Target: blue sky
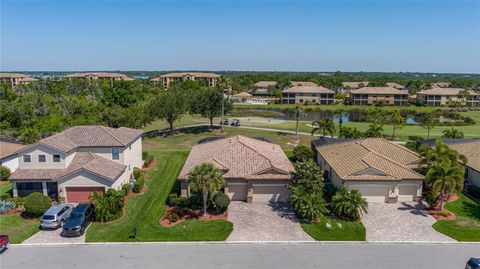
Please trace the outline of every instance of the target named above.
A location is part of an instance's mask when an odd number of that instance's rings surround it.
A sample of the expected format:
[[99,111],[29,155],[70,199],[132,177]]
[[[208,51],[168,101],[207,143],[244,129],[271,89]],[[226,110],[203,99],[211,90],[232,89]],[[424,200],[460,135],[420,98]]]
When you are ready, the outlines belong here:
[[27,1],[1,0],[1,30],[0,67],[2,71],[37,70],[245,70],[270,71],[367,71],[458,72],[480,73],[480,1],[280,1],[52,1]]

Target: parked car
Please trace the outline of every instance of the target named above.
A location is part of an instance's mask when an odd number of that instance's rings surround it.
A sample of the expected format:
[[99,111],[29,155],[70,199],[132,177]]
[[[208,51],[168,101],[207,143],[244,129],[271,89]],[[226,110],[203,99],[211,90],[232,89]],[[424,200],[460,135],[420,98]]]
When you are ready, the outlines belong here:
[[467,262],[465,268],[466,269],[480,269],[480,257],[471,257]]
[[238,126],[236,127],[240,126],[240,121],[237,119],[233,119],[235,120],[232,120],[231,126]]
[[229,125],[229,120],[227,119],[221,119],[220,121],[220,125]]
[[65,223],[64,222],[62,235],[67,236],[80,236],[84,233],[86,228],[90,223],[93,219],[94,215],[94,208],[92,204],[84,203],[80,203],[74,209]]
[[73,205],[69,204],[57,204],[59,205],[54,205],[47,210],[42,217],[40,221],[40,227],[43,229],[47,228],[51,228],[55,229],[63,226],[64,222],[66,221],[72,211],[73,207]]
[[9,236],[7,235],[0,235],[0,253],[1,253],[8,247],[9,241]]

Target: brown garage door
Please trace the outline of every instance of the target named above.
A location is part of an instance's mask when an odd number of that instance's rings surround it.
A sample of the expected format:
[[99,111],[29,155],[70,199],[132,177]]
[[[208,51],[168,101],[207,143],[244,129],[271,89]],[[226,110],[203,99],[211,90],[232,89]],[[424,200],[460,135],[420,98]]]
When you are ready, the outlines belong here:
[[237,183],[227,183],[229,196],[232,201],[246,201],[247,199],[247,184]]
[[290,196],[290,190],[286,188],[285,184],[279,184],[275,185],[271,184],[253,184],[253,202],[287,202]]
[[89,198],[90,194],[96,191],[100,193],[104,193],[106,188],[102,187],[66,187],[66,202],[68,203],[72,203],[89,202]]

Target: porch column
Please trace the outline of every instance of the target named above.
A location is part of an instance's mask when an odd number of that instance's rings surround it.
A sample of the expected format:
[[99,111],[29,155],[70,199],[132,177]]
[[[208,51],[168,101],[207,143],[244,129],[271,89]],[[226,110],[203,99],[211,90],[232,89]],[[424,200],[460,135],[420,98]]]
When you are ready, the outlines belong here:
[[18,197],[17,185],[16,181],[13,181],[12,184],[12,193],[13,197]]
[[43,181],[42,184],[43,195],[48,196],[47,184],[46,181]]

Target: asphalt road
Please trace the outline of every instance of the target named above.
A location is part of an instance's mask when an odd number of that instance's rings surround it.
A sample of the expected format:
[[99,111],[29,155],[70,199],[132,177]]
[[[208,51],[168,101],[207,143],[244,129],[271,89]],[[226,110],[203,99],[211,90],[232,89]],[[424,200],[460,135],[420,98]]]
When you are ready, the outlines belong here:
[[480,244],[390,244],[384,243],[346,244],[342,243],[322,244],[310,244],[306,243],[290,244],[177,244],[146,243],[148,244],[83,245],[45,246],[12,246],[0,256],[0,265],[1,269],[26,268],[33,268],[37,269],[48,268],[86,268],[90,269],[99,268],[201,268],[272,268],[279,269],[286,268],[290,269],[295,268],[386,268],[390,269],[399,268],[430,268],[455,269],[464,268],[467,258],[471,256],[480,256]]

